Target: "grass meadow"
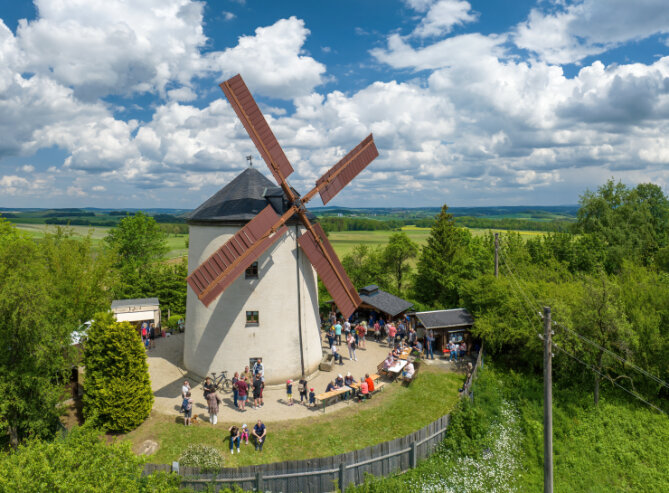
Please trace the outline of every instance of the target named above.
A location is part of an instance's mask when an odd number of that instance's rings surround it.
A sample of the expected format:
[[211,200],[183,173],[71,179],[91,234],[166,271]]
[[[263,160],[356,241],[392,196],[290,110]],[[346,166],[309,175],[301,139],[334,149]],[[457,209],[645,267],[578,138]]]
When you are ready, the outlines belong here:
[[[366,244],[372,247],[379,246],[385,246],[394,231],[384,230],[382,231],[355,231],[333,232],[329,234],[329,238],[337,255],[341,258],[350,253],[357,244]],[[167,239],[168,250],[167,259],[173,259],[187,255],[186,241],[189,235],[169,235]],[[98,247],[103,238],[108,234],[109,227],[73,226],[69,226],[76,236],[84,237],[90,233],[94,247]],[[37,239],[42,238],[47,231],[54,232],[56,227],[43,224],[17,223],[16,226],[21,230],[26,232]],[[402,229],[409,237],[413,241],[420,245],[425,244],[430,232],[430,228],[420,228],[413,226],[407,226]],[[546,233],[537,231],[519,231],[522,237],[528,238]],[[484,234],[488,230],[480,229],[469,229],[476,236]]]
[[[172,463],[191,444],[205,444],[218,448],[225,456],[225,467],[234,467],[255,464],[297,460],[334,455],[358,449],[403,436],[421,428],[452,410],[458,400],[458,390],[463,380],[463,375],[424,365],[410,387],[395,383],[387,385],[383,392],[376,394],[372,400],[361,403],[354,402],[343,409],[333,413],[322,414],[316,409],[313,417],[298,420],[274,422],[268,421],[268,437],[262,454],[255,454],[251,443],[239,454],[230,455],[227,439],[227,429],[233,424],[240,426],[242,421],[235,423],[220,422],[215,429],[206,422],[188,427],[184,426],[181,417],[153,414],[144,424],[123,438],[132,442],[135,447],[148,439],[156,441],[161,447],[147,460],[152,463]],[[243,419],[252,422],[253,413],[246,413]]]

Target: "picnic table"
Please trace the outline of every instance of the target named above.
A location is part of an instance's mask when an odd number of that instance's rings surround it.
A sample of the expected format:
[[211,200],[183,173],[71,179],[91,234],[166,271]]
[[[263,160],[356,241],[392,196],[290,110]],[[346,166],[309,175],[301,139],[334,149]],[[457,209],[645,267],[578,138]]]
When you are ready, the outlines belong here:
[[[376,388],[377,383],[380,378],[380,375],[376,374],[371,374],[370,377],[374,383],[374,384]],[[350,385],[351,389],[358,390],[360,387],[360,382],[355,382]]]
[[400,353],[399,358],[399,359],[403,360],[407,360],[413,348],[409,347],[407,348],[406,348]]
[[399,359],[393,366],[389,367],[387,371],[398,375],[407,363],[407,360],[403,360]]
[[327,392],[322,393],[315,396],[315,398],[321,402],[323,408],[323,412],[325,412],[326,401],[328,401],[336,397],[343,395],[346,397],[346,393],[347,394],[352,391],[352,388],[348,386],[343,387]]

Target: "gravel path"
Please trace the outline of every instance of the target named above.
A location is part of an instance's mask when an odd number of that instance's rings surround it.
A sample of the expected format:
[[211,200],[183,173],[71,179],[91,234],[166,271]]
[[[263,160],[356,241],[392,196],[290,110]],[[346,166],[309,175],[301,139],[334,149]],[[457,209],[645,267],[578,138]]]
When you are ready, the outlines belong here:
[[[208,413],[202,390],[202,377],[187,372],[183,369],[182,361],[184,337],[182,333],[173,336],[156,340],[156,347],[148,351],[148,362],[155,399],[153,410],[160,413],[170,415],[180,415],[181,397],[181,388],[184,380],[188,380],[193,388],[192,394],[194,401],[194,414],[208,422]],[[290,407],[286,402],[285,386],[275,386],[264,389],[264,407],[257,409],[247,406],[247,410],[243,412],[233,406],[232,393],[220,392],[222,401],[219,411],[218,420],[223,423],[241,420],[250,424],[258,419],[270,422],[313,416],[317,412],[322,413],[322,408],[312,409],[296,404]],[[344,365],[333,365],[333,372],[317,372],[306,379],[315,390],[316,394],[324,392],[329,381],[335,379],[340,372],[344,377],[349,370],[357,381],[366,373],[375,373],[377,365],[384,359],[388,352],[386,343],[377,343],[373,341],[367,341],[367,349],[357,349],[357,361],[348,360],[348,349],[343,346]],[[351,404],[343,401],[326,407],[326,414]],[[299,401],[296,381],[293,388],[293,396]],[[328,346],[323,334],[323,347]]]

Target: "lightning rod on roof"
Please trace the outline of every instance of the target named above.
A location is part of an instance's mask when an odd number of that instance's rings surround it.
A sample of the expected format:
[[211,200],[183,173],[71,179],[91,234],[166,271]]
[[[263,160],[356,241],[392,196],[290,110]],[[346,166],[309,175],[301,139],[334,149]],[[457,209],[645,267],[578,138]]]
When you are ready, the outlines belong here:
[[253,166],[252,161],[252,155],[248,155],[247,157],[246,155],[246,160],[249,161],[249,167],[252,167]]

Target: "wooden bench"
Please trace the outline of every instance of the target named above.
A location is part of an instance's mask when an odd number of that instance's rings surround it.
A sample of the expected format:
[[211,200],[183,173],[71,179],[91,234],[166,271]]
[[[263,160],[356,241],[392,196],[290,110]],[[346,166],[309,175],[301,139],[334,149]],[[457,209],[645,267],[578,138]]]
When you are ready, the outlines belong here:
[[342,395],[350,393],[352,389],[345,386],[345,387],[316,395],[314,398],[321,402],[324,413],[325,411],[326,402],[331,400]]
[[388,377],[389,373],[385,368],[384,370],[384,359],[377,367],[377,371],[380,376]]

